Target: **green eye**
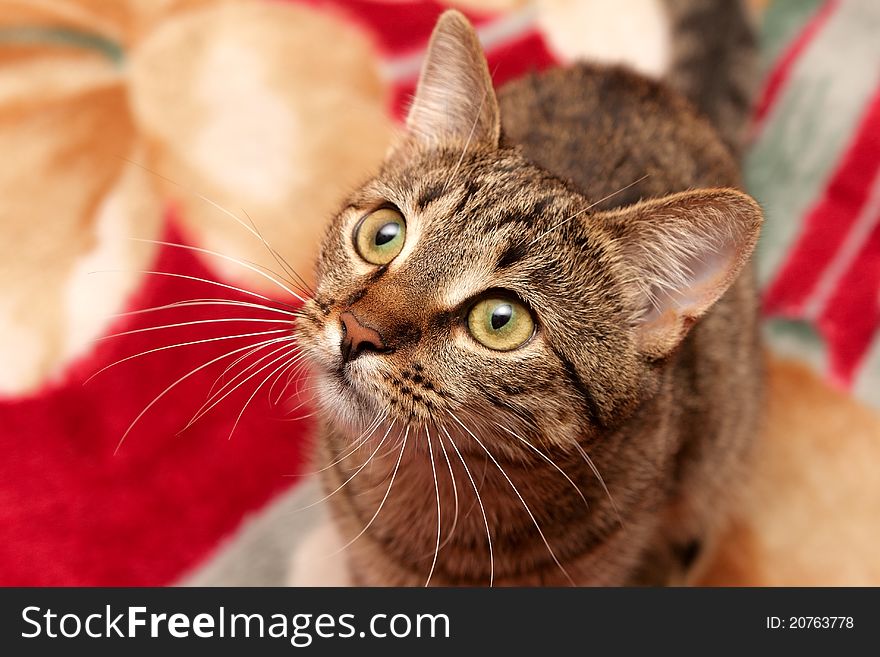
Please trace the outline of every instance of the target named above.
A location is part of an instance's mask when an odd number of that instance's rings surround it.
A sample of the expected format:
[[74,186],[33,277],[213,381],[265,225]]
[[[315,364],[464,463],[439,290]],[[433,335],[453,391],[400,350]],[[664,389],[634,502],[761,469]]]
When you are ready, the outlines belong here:
[[467,320],[469,331],[476,340],[488,348],[499,351],[509,351],[517,348],[530,339],[535,330],[535,323],[529,310],[521,303],[513,299],[498,296],[486,298],[475,304],[470,311]]
[[399,254],[403,247],[406,235],[406,225],[403,216],[396,210],[392,208],[380,208],[362,219],[355,228],[354,241],[356,249],[362,258],[371,264],[384,265],[390,262]]

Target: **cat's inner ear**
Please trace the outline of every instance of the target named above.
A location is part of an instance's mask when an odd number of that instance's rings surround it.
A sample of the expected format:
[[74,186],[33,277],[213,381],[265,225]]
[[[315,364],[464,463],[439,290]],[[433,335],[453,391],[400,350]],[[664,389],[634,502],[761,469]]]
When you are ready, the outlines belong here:
[[732,189],[709,189],[675,194],[661,199],[648,201],[593,217],[610,227],[620,247],[629,278],[627,286],[632,296],[633,324],[639,349],[643,354],[654,357],[665,357],[679,344],[692,324],[720,298],[737,277],[754,249],[762,221],[762,210],[750,196]]
[[500,122],[498,106],[486,60],[474,30],[463,14],[451,9],[440,17],[432,35],[419,80],[415,97],[407,118],[406,124],[411,137],[430,146],[459,141],[492,146],[497,146],[500,135]]

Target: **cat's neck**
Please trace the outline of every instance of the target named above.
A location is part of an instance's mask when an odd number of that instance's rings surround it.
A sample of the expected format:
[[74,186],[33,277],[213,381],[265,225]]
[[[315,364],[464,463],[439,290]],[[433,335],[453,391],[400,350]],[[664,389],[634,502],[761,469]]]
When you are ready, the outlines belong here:
[[467,585],[505,584],[522,585],[616,584],[634,569],[641,555],[630,553],[625,546],[642,542],[632,540],[607,487],[582,453],[550,462],[540,457],[519,461],[457,451],[449,442],[432,435],[430,449],[426,434],[408,436],[405,450],[400,441],[380,447],[372,442],[346,457],[350,440],[330,430],[320,449],[327,493],[338,489],[329,500],[342,533],[356,573],[362,584],[424,585],[430,576],[432,584]]

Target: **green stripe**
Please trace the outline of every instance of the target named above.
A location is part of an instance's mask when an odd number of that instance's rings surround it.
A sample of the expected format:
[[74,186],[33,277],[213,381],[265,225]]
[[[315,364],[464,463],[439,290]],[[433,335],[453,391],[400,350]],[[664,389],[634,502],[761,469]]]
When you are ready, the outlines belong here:
[[772,67],[808,21],[822,5],[825,0],[775,0],[767,8],[763,16],[759,37],[761,52],[762,70],[769,72]]
[[96,51],[102,54],[116,66],[120,66],[124,59],[124,51],[119,44],[98,34],[65,28],[34,26],[23,26],[11,28],[0,28],[0,45],[9,44],[35,46],[56,46],[73,47]]
[[766,220],[758,250],[758,270],[761,283],[766,284],[776,272],[789,252],[801,229],[805,213],[823,192],[826,183],[853,137],[853,133],[877,84],[880,58],[880,2],[845,2],[837,9],[823,29],[795,65],[790,79],[767,120],[759,140],[746,157],[745,176],[747,187],[765,208]]

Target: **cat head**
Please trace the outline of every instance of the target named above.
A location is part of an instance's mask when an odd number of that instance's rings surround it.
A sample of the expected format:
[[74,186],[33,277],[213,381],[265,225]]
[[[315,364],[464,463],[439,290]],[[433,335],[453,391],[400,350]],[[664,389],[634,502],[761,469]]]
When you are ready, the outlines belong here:
[[493,436],[495,448],[514,455],[522,450],[521,439],[560,446],[607,429],[624,417],[651,388],[654,368],[674,351],[692,325],[713,305],[735,279],[754,247],[761,220],[760,208],[747,195],[732,189],[698,189],[601,213],[576,189],[526,160],[516,148],[504,143],[498,105],[485,59],[473,30],[461,13],[446,12],[435,29],[402,138],[391,150],[379,174],[352,195],[327,230],[318,261],[316,295],[304,308],[297,335],[318,379],[318,400],[335,422],[356,436],[374,424]]

